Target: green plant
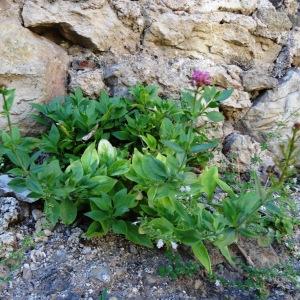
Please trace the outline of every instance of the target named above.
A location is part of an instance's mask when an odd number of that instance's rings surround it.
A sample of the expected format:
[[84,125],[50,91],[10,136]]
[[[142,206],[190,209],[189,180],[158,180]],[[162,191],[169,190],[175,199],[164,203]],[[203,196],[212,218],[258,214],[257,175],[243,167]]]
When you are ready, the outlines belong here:
[[[52,225],[60,221],[66,224],[72,224],[78,216],[85,216],[92,220],[87,231],[87,237],[101,236],[109,232],[123,235],[129,240],[145,246],[152,247],[154,242],[168,245],[183,244],[191,248],[194,255],[211,275],[212,263],[206,246],[207,242],[217,247],[227,260],[234,266],[234,261],[230,254],[229,245],[238,241],[239,237],[260,236],[267,230],[267,222],[263,222],[261,207],[272,205],[274,188],[263,188],[256,175],[253,175],[254,189],[235,190],[219,177],[217,166],[206,166],[219,141],[207,137],[205,127],[197,127],[199,118],[206,122],[218,122],[224,119],[217,107],[231,95],[232,89],[221,91],[215,87],[208,85],[210,76],[206,73],[196,72],[193,76],[194,88],[183,92],[179,102],[160,99],[156,87],[137,85],[131,89],[131,96],[127,98],[109,97],[104,91],[97,100],[88,99],[78,90],[69,96],[56,99],[48,104],[34,106],[39,112],[35,119],[47,126],[48,131],[38,138],[22,137],[18,129],[11,124],[9,111],[13,100],[13,91],[2,88],[1,93],[4,98],[4,114],[7,118],[9,130],[1,133],[2,144],[0,151],[5,160],[8,172],[15,178],[9,184],[18,191],[26,189],[30,191],[30,197],[43,200],[45,213]],[[214,194],[221,189],[226,197],[221,201],[215,201]]]
[[191,277],[197,273],[200,268],[200,264],[193,262],[195,261],[184,261],[180,255],[179,254],[175,254],[170,251],[169,251],[165,253],[168,260],[168,261],[167,265],[160,266],[158,269],[158,274],[163,277],[168,277],[174,280],[175,280],[182,277]]
[[0,266],[3,266],[8,269],[8,273],[7,276],[3,277],[0,276],[0,283],[2,282],[6,282],[10,280],[11,274],[13,271],[19,268],[21,264],[25,257],[25,252],[32,247],[33,243],[33,241],[31,237],[25,237],[22,241],[18,249],[15,250],[11,252],[5,257],[0,259]]
[[292,261],[288,261],[283,264],[276,265],[271,268],[257,268],[241,264],[240,266],[245,278],[241,280],[228,280],[220,276],[215,275],[210,278],[214,281],[218,280],[217,281],[225,287],[229,287],[230,288],[234,287],[240,289],[256,294],[258,299],[267,299],[270,293],[270,289],[275,286],[284,287],[286,286],[286,288],[289,292],[298,291],[300,287],[299,284],[300,273],[297,269]]

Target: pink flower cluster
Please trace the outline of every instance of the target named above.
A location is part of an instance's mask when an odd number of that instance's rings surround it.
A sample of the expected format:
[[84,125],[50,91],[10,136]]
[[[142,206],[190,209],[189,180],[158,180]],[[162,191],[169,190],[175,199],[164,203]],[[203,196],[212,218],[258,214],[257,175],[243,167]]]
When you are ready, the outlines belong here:
[[197,87],[199,88],[200,87],[210,85],[212,84],[212,79],[209,73],[205,71],[198,70],[194,70],[192,74],[192,84]]

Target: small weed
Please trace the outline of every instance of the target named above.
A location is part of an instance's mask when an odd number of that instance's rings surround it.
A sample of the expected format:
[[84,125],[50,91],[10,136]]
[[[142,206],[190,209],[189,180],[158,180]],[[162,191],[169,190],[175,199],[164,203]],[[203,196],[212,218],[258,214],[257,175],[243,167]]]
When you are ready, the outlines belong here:
[[174,253],[170,251],[166,251],[166,256],[168,259],[168,264],[163,266],[158,267],[158,274],[163,277],[168,277],[172,279],[173,280],[175,280],[182,277],[191,277],[196,274],[199,270],[201,268],[199,264],[194,261],[184,261],[181,256],[177,253]]
[[6,282],[10,280],[11,274],[14,271],[19,268],[22,263],[22,262],[25,257],[25,253],[32,247],[33,243],[33,241],[31,237],[26,237],[21,243],[20,247],[14,251],[10,252],[8,256],[0,259],[0,266],[2,266],[7,269],[9,274],[8,275],[4,277],[0,277],[0,282]]
[[299,283],[300,275],[300,271],[296,269],[292,262],[286,262],[286,263],[277,265],[271,268],[258,268],[252,267],[245,265],[240,265],[241,268],[245,275],[245,280],[228,280],[222,277],[216,275],[211,278],[214,281],[218,280],[224,287],[231,288],[236,288],[250,292],[255,292],[258,299],[266,299],[270,293],[270,289],[274,286],[276,286],[279,282],[281,287],[284,286],[292,293],[290,286],[294,286],[294,290],[299,290],[300,286]]

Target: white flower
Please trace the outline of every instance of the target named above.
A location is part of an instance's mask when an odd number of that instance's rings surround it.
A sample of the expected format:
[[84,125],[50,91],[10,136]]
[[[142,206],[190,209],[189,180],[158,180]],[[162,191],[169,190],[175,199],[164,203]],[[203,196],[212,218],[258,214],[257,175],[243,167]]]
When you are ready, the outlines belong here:
[[140,223],[140,221],[136,221],[131,223],[134,225],[138,225],[136,224]]
[[221,282],[218,280],[215,281],[215,286],[218,287],[222,286],[221,285]]
[[164,245],[164,241],[161,239],[158,240],[156,245],[158,249],[162,248]]
[[171,245],[174,250],[176,250],[178,246],[179,245],[175,242],[171,242]]
[[186,191],[186,187],[185,186],[181,186],[179,190],[181,191],[179,192],[183,192],[182,193]]
[[266,207],[265,206],[261,206],[261,211],[265,212],[266,211]]
[[185,190],[186,192],[190,192],[191,191],[191,187],[189,186],[185,186]]

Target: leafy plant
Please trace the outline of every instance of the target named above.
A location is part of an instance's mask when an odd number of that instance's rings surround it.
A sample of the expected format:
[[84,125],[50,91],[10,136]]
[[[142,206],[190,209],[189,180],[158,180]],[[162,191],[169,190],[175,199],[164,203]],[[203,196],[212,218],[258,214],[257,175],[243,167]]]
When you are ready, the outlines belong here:
[[[2,131],[0,152],[6,163],[7,170],[15,178],[9,183],[16,191],[30,190],[29,196],[37,200],[43,200],[45,213],[52,224],[61,221],[65,224],[71,224],[80,216],[85,216],[91,221],[86,234],[90,237],[101,236],[110,232],[123,235],[132,242],[149,247],[159,240],[161,244],[172,245],[183,244],[190,247],[191,251],[208,273],[212,275],[212,266],[207,244],[217,247],[230,264],[235,265],[234,260],[231,256],[229,246],[237,242],[240,236],[249,237],[261,237],[271,223],[260,209],[264,206],[271,210],[274,192],[286,180],[286,176],[276,185],[270,188],[262,187],[257,176],[253,175],[254,188],[240,191],[230,187],[218,174],[218,167],[206,165],[218,144],[217,139],[209,139],[205,131],[205,126],[197,126],[199,119],[205,123],[223,121],[223,116],[218,110],[219,105],[231,95],[231,89],[221,91],[210,85],[210,77],[205,73],[193,73],[194,88],[183,92],[180,101],[170,101],[159,98],[157,87],[137,85],[130,90],[131,96],[127,98],[110,97],[103,91],[97,100],[87,99],[79,89],[69,96],[55,99],[48,104],[33,105],[39,113],[34,118],[45,125],[49,130],[37,138],[21,136],[19,129],[11,124],[10,111],[15,91],[2,88],[0,92],[4,100],[3,113],[7,117],[8,131]],[[224,193],[224,200],[216,201],[215,196],[220,190]],[[293,156],[288,154],[284,165],[291,164]],[[294,147],[292,143],[287,152]],[[285,229],[290,224],[285,223]]]
[[179,254],[175,254],[170,251],[169,251],[165,253],[168,260],[168,264],[159,267],[158,270],[158,274],[163,277],[169,277],[174,280],[175,280],[182,277],[190,277],[194,275],[198,272],[200,268],[200,264],[193,262],[195,261],[184,261],[180,255]]

